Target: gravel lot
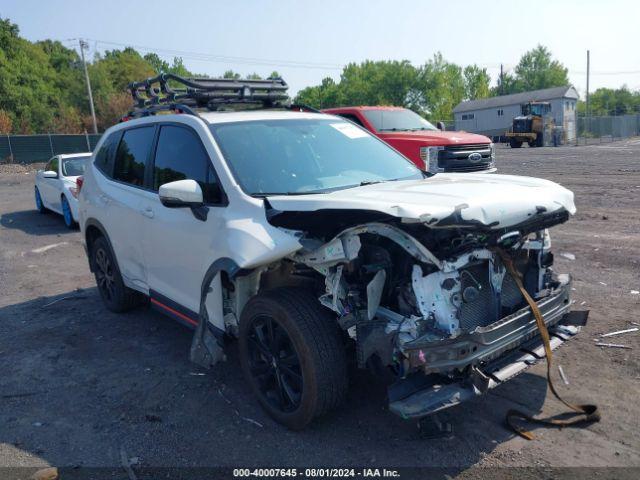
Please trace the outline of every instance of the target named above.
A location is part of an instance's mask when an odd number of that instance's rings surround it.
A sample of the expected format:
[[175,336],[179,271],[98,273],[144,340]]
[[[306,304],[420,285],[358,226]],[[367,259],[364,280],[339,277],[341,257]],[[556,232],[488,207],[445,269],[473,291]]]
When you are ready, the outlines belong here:
[[[603,421],[584,429],[535,429],[537,440],[529,442],[513,435],[502,423],[507,409],[518,408],[550,414],[562,411],[561,405],[546,392],[544,366],[539,364],[509,383],[476,400],[445,413],[455,430],[453,439],[426,440],[420,437],[414,424],[403,421],[385,410],[384,387],[364,372],[354,377],[347,404],[300,433],[288,432],[263,413],[241,377],[235,344],[230,347],[228,361],[212,371],[201,371],[188,361],[191,331],[144,307],[124,315],[111,314],[101,306],[77,231],[66,231],[62,218],[52,214],[40,215],[33,207],[34,172],[0,164],[0,467],[77,467],[121,467],[121,451],[134,461],[133,471],[149,466],[186,467],[227,466],[425,466],[449,468],[449,475],[489,477],[497,471],[478,467],[534,467],[538,470],[518,470],[520,477],[535,478],[548,467],[640,467],[640,331],[607,340],[632,346],[632,350],[594,347],[594,339],[601,333],[628,328],[640,317],[640,139],[598,146],[531,149],[498,149],[498,167],[501,173],[536,176],[555,180],[576,192],[578,213],[570,222],[552,230],[557,270],[574,274],[576,308],[591,310],[590,322],[583,333],[556,352],[556,362],[562,365],[571,385],[557,384],[568,400],[598,403]],[[638,479],[639,471],[619,470],[618,476]],[[47,251],[37,250],[47,245],[57,245]],[[10,471],[0,469],[1,478]],[[563,253],[576,255],[573,261]]]

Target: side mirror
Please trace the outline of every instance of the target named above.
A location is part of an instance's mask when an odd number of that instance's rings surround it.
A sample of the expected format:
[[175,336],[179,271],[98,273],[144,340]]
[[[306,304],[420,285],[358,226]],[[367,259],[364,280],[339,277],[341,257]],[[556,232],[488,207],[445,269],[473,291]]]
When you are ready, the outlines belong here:
[[58,178],[58,174],[54,171],[48,170],[43,172],[43,178]]
[[439,121],[438,120],[437,125],[438,130],[444,131],[446,130],[446,126],[443,121]]
[[195,180],[188,179],[184,180],[180,180],[164,184],[159,187],[159,197],[161,202],[165,207],[172,208],[190,208],[197,219],[205,221],[207,217],[208,208],[204,205],[203,198],[203,194],[200,186]]

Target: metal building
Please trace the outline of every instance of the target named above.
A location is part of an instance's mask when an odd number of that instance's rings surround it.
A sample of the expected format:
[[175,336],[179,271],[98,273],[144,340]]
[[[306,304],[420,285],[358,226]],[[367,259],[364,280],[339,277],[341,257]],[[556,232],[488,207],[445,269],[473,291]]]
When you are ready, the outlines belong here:
[[487,98],[478,100],[463,101],[453,109],[456,130],[463,130],[469,132],[483,134],[493,138],[501,137],[511,127],[513,118],[521,114],[521,105],[531,101],[542,101],[549,102],[551,106],[551,113],[557,126],[563,126],[565,142],[574,142],[576,135],[576,107],[579,96],[575,88],[571,86],[558,87]]

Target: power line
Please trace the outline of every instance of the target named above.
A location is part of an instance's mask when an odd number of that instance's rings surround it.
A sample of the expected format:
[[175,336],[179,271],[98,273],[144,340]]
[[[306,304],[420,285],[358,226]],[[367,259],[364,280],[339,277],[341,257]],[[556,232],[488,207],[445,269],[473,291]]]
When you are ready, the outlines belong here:
[[321,69],[325,70],[330,69],[341,70],[343,65],[292,60],[265,59],[263,58],[231,56],[179,50],[169,49],[107,41],[95,39],[87,39],[100,44],[127,48],[128,47],[147,52],[176,56],[187,59],[219,63],[231,63],[270,66],[276,66],[296,68]]

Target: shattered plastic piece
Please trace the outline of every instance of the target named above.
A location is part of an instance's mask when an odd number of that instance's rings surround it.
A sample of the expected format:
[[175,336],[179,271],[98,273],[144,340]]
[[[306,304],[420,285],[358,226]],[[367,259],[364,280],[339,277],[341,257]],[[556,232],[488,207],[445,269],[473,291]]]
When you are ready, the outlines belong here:
[[620,344],[604,343],[596,343],[595,345],[600,347],[615,348],[628,349],[632,349],[632,347],[630,346]]
[[564,258],[572,261],[576,259],[575,255],[571,253],[565,252],[561,253],[560,252],[560,256]]
[[611,332],[604,334],[601,335],[601,337],[609,337],[621,334],[629,333],[638,331],[640,328],[636,327],[635,327],[633,328],[632,328],[616,331]]
[[636,290],[632,290],[631,289],[630,294],[635,295],[640,295],[640,291]]
[[569,385],[569,382],[567,378],[561,365],[558,365],[558,369],[561,377],[565,385]]

